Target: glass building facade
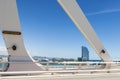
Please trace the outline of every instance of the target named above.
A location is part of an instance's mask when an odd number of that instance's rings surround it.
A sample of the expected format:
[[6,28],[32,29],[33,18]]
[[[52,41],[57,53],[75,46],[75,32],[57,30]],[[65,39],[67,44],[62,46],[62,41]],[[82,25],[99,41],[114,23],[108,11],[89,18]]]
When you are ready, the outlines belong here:
[[87,47],[82,46],[82,61],[88,61],[89,59],[89,52],[87,48]]

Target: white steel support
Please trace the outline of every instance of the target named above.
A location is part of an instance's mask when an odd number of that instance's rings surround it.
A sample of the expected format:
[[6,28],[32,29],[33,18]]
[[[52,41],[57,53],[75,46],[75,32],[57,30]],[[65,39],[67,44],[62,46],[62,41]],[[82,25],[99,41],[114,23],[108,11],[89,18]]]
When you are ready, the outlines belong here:
[[80,7],[76,1],[77,0],[58,0],[59,3],[71,19],[74,23],[84,36],[96,52],[101,59],[106,62],[112,62],[112,60],[108,53],[97,36],[95,32],[86,18]]
[[27,52],[24,46],[22,35],[21,29],[20,27],[20,23],[17,9],[16,0],[0,0],[0,28],[2,32],[2,33],[5,43],[9,56],[9,62],[27,62],[23,64],[24,63],[10,63],[8,66],[8,71],[31,71],[44,70],[43,66],[41,65],[39,65],[35,63],[30,63],[28,62],[33,62],[33,60]]

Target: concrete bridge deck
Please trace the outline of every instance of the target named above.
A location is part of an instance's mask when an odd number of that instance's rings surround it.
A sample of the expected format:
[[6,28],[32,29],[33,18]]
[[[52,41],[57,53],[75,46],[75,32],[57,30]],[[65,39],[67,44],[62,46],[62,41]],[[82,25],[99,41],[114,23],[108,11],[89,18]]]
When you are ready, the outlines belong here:
[[5,77],[1,77],[0,80],[24,80],[22,79],[27,80],[120,80],[120,73],[99,73],[95,74],[66,74],[52,75],[43,75],[29,76],[10,76],[6,77],[5,75]]

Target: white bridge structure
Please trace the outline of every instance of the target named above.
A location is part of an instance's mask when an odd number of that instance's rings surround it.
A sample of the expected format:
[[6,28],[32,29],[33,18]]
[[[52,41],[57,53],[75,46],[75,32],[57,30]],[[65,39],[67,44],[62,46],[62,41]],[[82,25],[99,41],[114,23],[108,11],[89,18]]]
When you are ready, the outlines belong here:
[[[41,64],[35,63],[31,56],[28,54],[25,48],[22,36],[23,35],[21,31],[19,17],[17,9],[16,0],[0,0],[0,27],[5,43],[9,56],[9,63],[7,71],[38,71],[45,70],[45,69]],[[105,62],[112,62],[112,60],[107,51],[104,47],[101,42],[97,36],[95,32],[86,18],[80,7],[77,3],[76,0],[58,0],[59,3],[71,19],[81,32],[93,48],[101,59]],[[107,65],[106,63],[106,68],[110,68],[111,65],[109,64]],[[20,64],[15,62],[25,62]]]

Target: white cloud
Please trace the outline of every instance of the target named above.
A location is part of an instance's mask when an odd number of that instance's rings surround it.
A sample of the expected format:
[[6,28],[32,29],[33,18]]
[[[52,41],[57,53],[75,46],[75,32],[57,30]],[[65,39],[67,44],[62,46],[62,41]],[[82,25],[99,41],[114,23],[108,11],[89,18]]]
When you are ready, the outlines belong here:
[[91,16],[101,14],[107,13],[120,12],[120,9],[115,9],[111,10],[106,10],[95,12],[86,14],[87,16]]
[[0,46],[0,52],[7,52],[6,47]]

